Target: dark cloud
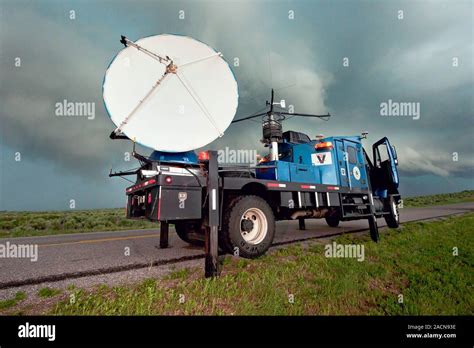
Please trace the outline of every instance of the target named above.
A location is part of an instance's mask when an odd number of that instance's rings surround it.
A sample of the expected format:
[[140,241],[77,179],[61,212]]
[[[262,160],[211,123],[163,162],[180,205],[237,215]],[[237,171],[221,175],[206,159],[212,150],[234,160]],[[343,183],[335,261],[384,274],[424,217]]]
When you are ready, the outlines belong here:
[[[240,66],[234,68],[240,92],[239,115],[245,115],[264,107],[272,86],[277,90],[277,98],[284,99],[299,112],[321,113],[330,111],[333,117],[329,122],[294,118],[285,125],[313,136],[322,133],[328,135],[358,134],[363,130],[369,130],[367,145],[387,135],[398,148],[402,176],[417,177],[421,175],[468,178],[472,175],[473,146],[469,135],[473,133],[473,73],[472,1],[396,1],[375,3],[371,1],[330,3],[309,1],[262,3],[246,1],[225,3],[217,2],[126,2],[72,3],[44,2],[40,5],[3,1],[2,8],[0,43],[2,51],[0,97],[2,105],[0,112],[2,123],[0,145],[9,152],[20,151],[24,158],[41,166],[52,166],[67,175],[100,179],[109,166],[127,167],[122,154],[131,147],[126,143],[109,141],[108,136],[113,127],[103,107],[101,86],[104,72],[112,57],[120,50],[119,35],[124,33],[134,39],[163,32],[185,34],[206,42],[220,50],[231,64],[238,57]],[[265,153],[260,143],[261,131],[258,123],[248,122],[230,127],[223,138],[216,140],[210,147],[253,148]],[[404,118],[384,118],[379,115],[380,103],[389,99],[420,102],[421,118],[417,121]],[[54,104],[63,100],[96,103],[96,119],[56,117],[54,113]],[[77,19],[71,22],[67,17],[69,9],[77,10]],[[6,182],[15,176],[13,170],[3,173]],[[178,12],[181,8],[186,14],[186,20],[178,20]],[[14,67],[14,57],[21,57],[22,67]],[[343,56],[350,59],[350,67],[342,67]],[[397,20],[398,10],[404,10],[404,21]],[[294,10],[295,20],[288,20],[288,10]],[[452,67],[453,56],[459,59],[459,67]],[[453,151],[458,153],[459,162],[452,162]],[[10,156],[3,166],[11,165]]]

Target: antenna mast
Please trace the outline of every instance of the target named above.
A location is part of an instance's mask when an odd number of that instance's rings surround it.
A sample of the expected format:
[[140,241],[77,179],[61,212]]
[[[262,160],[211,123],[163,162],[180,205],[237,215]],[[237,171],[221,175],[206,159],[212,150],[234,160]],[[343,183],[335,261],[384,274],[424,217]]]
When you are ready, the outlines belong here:
[[274,111],[274,105],[278,105],[282,108],[286,108],[284,99],[279,102],[274,102],[274,91],[272,88],[270,102],[266,101],[266,105],[270,109],[266,112],[260,113],[253,115],[247,116],[231,122],[235,123],[251,119],[262,116],[262,127],[263,137],[262,142],[268,146],[270,146],[270,151],[271,161],[275,161],[279,160],[278,144],[282,142],[283,131],[282,130],[282,123],[286,118],[286,116],[290,116],[309,117],[326,119],[331,116],[329,113],[325,115],[320,115],[296,113],[291,113],[280,111]]

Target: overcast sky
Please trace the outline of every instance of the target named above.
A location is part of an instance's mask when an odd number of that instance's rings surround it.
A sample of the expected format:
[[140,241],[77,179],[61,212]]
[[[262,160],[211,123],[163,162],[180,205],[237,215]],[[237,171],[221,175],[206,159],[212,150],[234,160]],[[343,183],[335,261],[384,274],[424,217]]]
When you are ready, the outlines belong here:
[[[407,196],[473,189],[473,91],[473,1],[181,1],[0,1],[0,109],[1,191],[0,210],[68,210],[70,200],[75,199],[77,209],[124,206],[126,181],[107,177],[110,168],[123,169],[135,167],[137,163],[124,161],[124,152],[131,150],[130,143],[110,140],[107,135],[114,129],[102,102],[102,83],[106,67],[123,46],[118,42],[122,34],[133,40],[160,33],[176,33],[190,36],[207,43],[222,52],[231,65],[239,85],[239,117],[263,108],[273,86],[277,91],[277,98],[283,98],[299,112],[329,113],[333,116],[329,122],[295,118],[285,122],[285,127],[310,134],[351,135],[368,130],[367,146],[386,135],[397,148],[400,166],[402,194]],[[257,149],[263,155],[266,151],[259,143],[261,129],[256,122],[243,122],[230,127],[223,137],[211,144],[209,148]],[[55,103],[64,101],[95,103],[95,118],[55,116]],[[420,103],[420,118],[380,116],[380,104],[388,101]],[[240,66],[232,66],[237,56]],[[344,58],[348,58],[349,66],[343,66]],[[147,155],[151,150],[142,148]]]

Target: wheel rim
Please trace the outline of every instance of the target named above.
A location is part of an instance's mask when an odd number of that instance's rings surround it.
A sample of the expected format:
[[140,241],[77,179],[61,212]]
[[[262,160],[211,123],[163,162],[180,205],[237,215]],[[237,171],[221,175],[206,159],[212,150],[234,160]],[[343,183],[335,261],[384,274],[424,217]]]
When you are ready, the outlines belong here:
[[[243,238],[247,243],[255,245],[261,243],[267,235],[268,228],[268,224],[267,219],[263,211],[257,208],[251,208],[246,210],[242,216],[240,225],[241,230],[241,234]],[[250,231],[243,229],[243,222],[246,220],[250,220],[252,223],[252,227]]]

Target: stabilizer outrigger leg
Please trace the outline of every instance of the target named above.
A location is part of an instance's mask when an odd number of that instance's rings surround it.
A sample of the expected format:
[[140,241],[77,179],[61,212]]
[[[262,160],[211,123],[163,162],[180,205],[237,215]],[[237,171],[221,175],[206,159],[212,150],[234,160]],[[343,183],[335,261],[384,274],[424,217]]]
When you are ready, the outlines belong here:
[[169,223],[164,221],[163,220],[160,224],[160,248],[167,248],[169,244],[168,242],[169,232]]
[[372,195],[371,197],[371,203],[372,203],[370,207],[371,214],[368,219],[370,235],[371,239],[375,242],[378,242],[380,238],[379,235],[376,212],[374,207]]
[[209,151],[209,159],[207,163],[207,191],[209,195],[208,200],[208,207],[207,211],[208,213],[205,231],[205,278],[218,276],[220,272],[218,252],[218,245],[219,213],[219,191],[217,151]]
[[298,219],[299,223],[299,230],[306,230],[305,221],[305,219],[304,218],[300,218]]

